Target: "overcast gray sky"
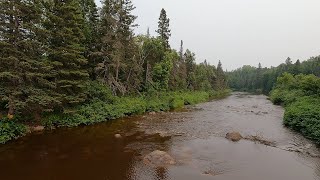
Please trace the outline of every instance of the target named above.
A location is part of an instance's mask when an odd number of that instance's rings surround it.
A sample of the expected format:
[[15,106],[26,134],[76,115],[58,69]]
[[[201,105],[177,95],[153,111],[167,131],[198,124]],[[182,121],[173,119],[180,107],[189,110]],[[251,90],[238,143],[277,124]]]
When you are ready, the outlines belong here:
[[246,65],[257,65],[260,61],[263,66],[276,66],[283,62],[289,56],[295,61],[296,59],[305,60],[310,57],[320,55],[320,0],[132,0],[137,9],[133,13],[138,16],[137,22],[139,26],[136,30],[136,34],[145,33],[148,27],[154,36],[161,8],[165,8],[171,21],[170,25],[172,32],[171,43],[173,48],[179,49],[180,40],[184,40],[185,47],[196,53],[198,63],[205,59],[212,64],[216,65],[220,59],[225,69],[231,70]]

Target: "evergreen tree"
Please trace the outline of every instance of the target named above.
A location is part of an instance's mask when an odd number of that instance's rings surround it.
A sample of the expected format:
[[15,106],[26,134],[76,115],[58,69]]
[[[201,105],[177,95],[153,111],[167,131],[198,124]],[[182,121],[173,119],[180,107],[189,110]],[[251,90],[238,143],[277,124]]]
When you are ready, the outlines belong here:
[[187,78],[186,76],[187,82],[187,88],[193,90],[195,83],[194,74],[196,65],[195,62],[195,54],[193,53],[188,49],[187,49],[184,55],[185,62],[186,68],[186,74]]
[[226,88],[226,78],[223,70],[221,61],[219,61],[217,68],[217,72],[216,76],[217,76],[216,82],[216,86],[215,88],[219,90]]
[[294,65],[293,74],[296,75],[297,75],[301,73],[301,64],[299,58]]
[[260,62],[258,65],[258,68],[256,70],[256,76],[255,85],[255,89],[261,89],[262,87],[262,67]]
[[54,68],[53,72],[55,76],[54,76],[53,80],[56,84],[56,97],[62,106],[73,105],[83,102],[86,98],[85,92],[83,91],[89,76],[84,67],[87,63],[87,61],[84,56],[85,48],[83,43],[85,40],[83,30],[85,22],[83,16],[78,0],[51,0],[46,2],[46,18],[45,27],[50,32],[49,35],[48,45],[49,49],[48,57]]
[[119,93],[123,94],[127,92],[129,86],[124,83],[128,83],[130,84],[129,80],[132,80],[134,74],[138,73],[131,70],[138,69],[132,66],[137,66],[137,60],[135,56],[136,50],[136,46],[134,42],[134,36],[133,29],[137,25],[133,23],[137,17],[131,14],[135,8],[130,0],[105,0],[102,10],[101,17],[101,23],[102,41],[103,45],[102,47],[101,54],[103,54],[104,58],[103,62],[98,65],[98,69],[103,78],[110,87],[115,95]]
[[146,36],[147,36],[149,39],[151,35],[150,34],[150,28],[148,27]]
[[181,40],[180,48],[179,53],[179,59],[176,66],[177,66],[176,70],[174,71],[177,71],[177,87],[180,89],[186,89],[187,79],[187,72],[185,60],[184,54],[183,41]]
[[99,32],[99,16],[97,7],[94,1],[95,0],[79,0],[81,9],[82,10],[82,14],[84,21],[83,31],[85,38],[83,43],[85,47],[84,55],[88,62],[87,66],[91,79],[96,79],[95,67],[97,66],[98,62],[101,62],[101,58],[99,51],[101,48],[101,38]]
[[162,9],[160,15],[158,25],[158,30],[155,31],[158,33],[159,37],[165,41],[165,48],[170,48],[169,41],[169,39],[171,35],[171,30],[169,28],[170,20],[171,19],[167,18],[167,15],[165,9]]
[[179,54],[181,62],[182,60],[183,62],[183,56],[184,52],[183,45],[183,40],[181,40]]
[[54,84],[48,80],[50,78],[49,74],[50,68],[49,64],[43,57],[45,50],[43,44],[45,40],[45,32],[41,27],[42,8],[39,0],[2,0],[0,3],[0,59],[0,101],[6,102],[8,110],[8,117],[13,118],[14,114],[23,113],[33,114],[38,119],[40,113],[44,110],[50,110],[55,100],[50,95],[50,91]]

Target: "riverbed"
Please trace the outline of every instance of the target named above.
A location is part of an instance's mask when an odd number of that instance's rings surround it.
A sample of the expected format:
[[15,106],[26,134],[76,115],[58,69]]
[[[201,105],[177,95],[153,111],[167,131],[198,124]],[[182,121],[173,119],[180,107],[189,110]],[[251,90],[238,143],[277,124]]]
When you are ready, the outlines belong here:
[[[224,99],[209,102],[174,111],[128,117],[91,126],[85,126],[70,129],[66,128],[32,134],[4,145],[0,145],[0,179],[9,180],[58,180],[65,179],[120,180],[205,180],[209,179],[222,180],[309,180],[320,179],[320,152],[317,146],[297,133],[286,128],[282,124],[284,111],[282,107],[273,105],[266,96],[241,93],[233,93],[232,95]],[[160,150],[169,153],[176,161],[175,165],[160,167],[153,167],[143,162],[143,157],[154,150]],[[224,136],[229,132],[238,132],[245,138],[237,142],[228,141]],[[270,142],[270,144],[252,140],[248,137],[256,137],[264,142]],[[122,138],[116,138],[114,134],[120,134]]]

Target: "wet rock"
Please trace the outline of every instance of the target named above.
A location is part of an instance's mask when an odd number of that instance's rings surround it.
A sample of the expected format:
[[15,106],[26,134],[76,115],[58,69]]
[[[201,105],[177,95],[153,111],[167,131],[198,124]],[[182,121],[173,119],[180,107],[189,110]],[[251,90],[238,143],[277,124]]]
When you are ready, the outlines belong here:
[[243,138],[239,132],[230,132],[232,133],[227,133],[226,136],[226,138],[234,142],[235,142],[239,141]]
[[244,138],[244,139],[252,141],[258,143],[268,146],[270,146],[274,147],[275,146],[275,142],[271,141],[266,139],[261,136],[256,135],[254,136],[248,136]]
[[298,147],[292,146],[279,146],[281,147],[277,147],[280,149],[291,152],[303,153],[305,151],[303,149]]
[[119,134],[115,134],[115,138],[119,139],[123,137]]
[[34,126],[36,127],[32,127],[30,128],[32,132],[40,132],[45,130],[45,127],[43,126]]
[[176,163],[174,159],[167,153],[163,151],[157,150],[156,150],[147,155],[143,158],[143,162],[148,165],[156,167],[164,167],[170,165],[174,165]]
[[163,138],[170,137],[171,137],[168,132],[162,131],[157,131],[154,133],[159,135],[159,136]]

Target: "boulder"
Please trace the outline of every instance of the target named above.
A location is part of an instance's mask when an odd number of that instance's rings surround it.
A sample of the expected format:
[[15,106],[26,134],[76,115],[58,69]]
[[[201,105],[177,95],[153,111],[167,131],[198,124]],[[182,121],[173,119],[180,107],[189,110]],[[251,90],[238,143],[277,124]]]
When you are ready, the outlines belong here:
[[40,132],[45,130],[45,127],[43,126],[34,126],[36,127],[31,127],[31,131],[34,132]]
[[119,134],[115,134],[115,138],[119,139],[123,137]]
[[155,115],[157,113],[155,112],[149,112],[149,115]]
[[243,138],[239,132],[230,132],[232,133],[227,133],[226,136],[226,138],[234,142],[235,142],[239,141]]
[[170,165],[174,165],[176,163],[174,159],[167,153],[163,151],[157,150],[156,150],[147,155],[143,158],[143,162],[148,165],[155,167],[164,167]]

